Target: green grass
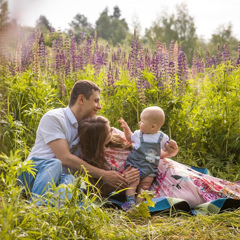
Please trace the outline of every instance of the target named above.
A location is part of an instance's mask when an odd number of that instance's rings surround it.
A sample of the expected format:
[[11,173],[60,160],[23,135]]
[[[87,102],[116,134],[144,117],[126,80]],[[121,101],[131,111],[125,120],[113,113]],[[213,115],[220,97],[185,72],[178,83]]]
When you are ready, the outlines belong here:
[[[96,195],[98,190],[88,182],[88,175],[79,178],[74,185],[70,186],[74,193],[73,197],[70,201],[66,200],[62,206],[38,206],[29,202],[21,193],[21,188],[17,185],[16,172],[23,170],[31,170],[31,164],[19,165],[20,161],[18,152],[10,154],[12,156],[1,155],[0,167],[1,171],[0,186],[1,186],[0,199],[0,239],[8,240],[9,239],[239,239],[240,229],[240,210],[230,212],[226,212],[216,215],[203,216],[201,215],[195,216],[172,209],[164,212],[160,212],[152,216],[148,214],[142,214],[135,209],[127,212],[112,208],[102,207],[105,201]],[[78,190],[82,182],[86,182],[88,189],[87,194],[83,194]],[[84,207],[79,207],[78,201],[80,197],[85,202]],[[91,204],[91,208],[89,211],[87,202]],[[60,199],[56,196],[56,202]]]
[[[177,87],[179,79],[175,76],[176,85],[173,89],[171,84],[163,89],[159,88],[158,83],[153,74],[146,69],[141,73],[141,77],[151,86],[139,94],[136,78],[130,78],[126,66],[109,61],[106,68],[102,67],[99,74],[95,74],[94,66],[88,65],[83,70],[64,75],[64,65],[59,73],[48,67],[56,61],[50,53],[48,65],[38,65],[37,58],[33,58],[31,63],[25,71],[12,75],[8,68],[17,69],[17,63],[4,61],[0,69],[0,212],[0,239],[141,239],[239,239],[240,217],[240,210],[207,216],[194,216],[172,210],[149,217],[149,212],[126,212],[111,208],[102,207],[106,201],[97,197],[98,190],[91,185],[87,194],[82,196],[85,203],[91,202],[93,206],[90,210],[80,208],[77,203],[81,194],[78,188],[83,181],[88,183],[87,177],[76,182],[71,188],[74,192],[74,198],[70,201],[66,200],[61,207],[42,206],[38,207],[29,203],[22,194],[16,178],[20,171],[26,170],[31,171],[31,165],[25,162],[19,166],[27,157],[34,143],[36,130],[39,122],[44,113],[51,109],[67,105],[70,92],[75,81],[79,79],[88,79],[95,82],[102,88],[101,97],[102,109],[100,113],[109,119],[114,127],[120,127],[118,120],[121,115],[128,122],[132,130],[138,129],[139,114],[146,106],[157,105],[162,107],[166,115],[166,121],[162,130],[178,142],[180,151],[175,160],[187,164],[202,167],[207,167],[214,176],[231,181],[239,180],[240,148],[240,68],[234,67],[229,63],[219,65],[215,68],[207,69],[204,76],[200,74],[194,79],[189,79],[181,89]],[[119,79],[115,81],[115,89],[108,85],[108,69],[110,62],[118,74]],[[66,96],[60,88],[61,83],[65,84]],[[33,48],[33,56],[40,53]],[[59,201],[57,194],[54,200]],[[16,55],[20,49],[15,49]]]

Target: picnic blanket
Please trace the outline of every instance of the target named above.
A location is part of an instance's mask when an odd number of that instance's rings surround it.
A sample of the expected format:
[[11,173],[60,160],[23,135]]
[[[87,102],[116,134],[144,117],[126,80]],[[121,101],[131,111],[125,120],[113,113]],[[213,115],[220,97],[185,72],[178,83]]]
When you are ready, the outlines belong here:
[[[240,199],[235,199],[228,197],[219,198],[202,203],[197,205],[193,207],[189,204],[187,200],[181,198],[165,196],[159,196],[161,197],[156,197],[152,199],[155,204],[155,207],[148,207],[149,211],[152,215],[161,212],[183,212],[188,213],[194,215],[200,215],[217,214],[227,210],[231,211],[236,209],[240,207]],[[184,166],[184,168],[189,168],[203,175],[200,176],[204,177],[208,176],[215,179],[206,168],[200,168],[188,166]],[[122,207],[124,210],[124,203],[125,203],[123,199],[119,199],[116,197],[114,199],[109,197],[109,201],[113,205],[121,209]],[[230,186],[236,186],[233,182]],[[237,183],[236,185],[238,187],[240,187]],[[220,179],[215,178],[218,180]]]
[[[189,204],[185,200],[177,198],[165,197],[158,197],[160,198],[155,198],[151,199],[155,202],[155,207],[147,207],[149,208],[149,212],[153,215],[160,212],[182,212],[194,215],[201,215],[218,214],[224,211],[231,211],[235,210],[240,207],[240,200],[225,198],[214,200],[213,201],[202,204],[199,205],[194,208],[191,208]],[[118,209],[124,209],[124,202],[118,201],[114,199],[109,198],[109,203],[110,201],[113,206],[120,208]]]

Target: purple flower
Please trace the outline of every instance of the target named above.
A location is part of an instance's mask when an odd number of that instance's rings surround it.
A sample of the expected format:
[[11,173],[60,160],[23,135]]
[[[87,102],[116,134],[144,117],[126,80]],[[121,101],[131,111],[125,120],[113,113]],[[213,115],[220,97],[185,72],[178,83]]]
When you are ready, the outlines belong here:
[[184,52],[182,50],[179,54],[178,59],[178,72],[179,84],[178,82],[179,92],[181,94],[183,94],[185,89],[186,81],[188,78],[188,65],[186,56]]
[[146,99],[145,92],[146,83],[145,79],[141,76],[137,78],[137,87],[138,91],[139,99],[142,104],[145,104],[146,103]]
[[170,81],[169,85],[170,84],[172,88],[172,92],[175,88],[175,82],[176,84],[175,79],[175,64],[172,60],[169,64],[169,73]]
[[206,64],[207,68],[213,67],[212,66],[210,58],[210,53],[208,48],[206,51]]
[[192,77],[195,78],[197,74],[197,67],[198,63],[197,58],[195,51],[193,52],[192,67]]
[[239,65],[240,67],[240,43],[239,41],[238,50],[238,58],[236,63],[238,67]]
[[131,49],[132,49],[129,55],[127,66],[128,71],[129,69],[130,77],[137,77],[139,73],[138,74],[139,62],[138,56],[139,50],[139,46],[136,34],[136,31],[134,31],[134,34],[133,39],[131,45]]

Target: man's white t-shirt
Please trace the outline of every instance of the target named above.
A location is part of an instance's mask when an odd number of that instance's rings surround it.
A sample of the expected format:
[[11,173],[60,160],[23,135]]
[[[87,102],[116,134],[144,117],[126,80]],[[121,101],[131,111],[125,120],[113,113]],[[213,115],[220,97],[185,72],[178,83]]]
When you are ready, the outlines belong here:
[[[160,130],[158,133],[154,134],[143,134],[143,138],[144,142],[156,143],[158,141],[160,134]],[[131,136],[131,140],[135,149],[137,149],[139,148],[141,143],[140,140],[140,130],[136,130]],[[165,145],[167,141],[169,141],[169,136],[163,133],[163,137],[161,143],[161,149],[164,150],[165,150]]]
[[35,157],[43,159],[51,159],[56,157],[51,149],[48,144],[52,141],[58,139],[66,139],[69,145],[70,151],[73,155],[79,156],[79,149],[77,145],[79,141],[78,132],[78,123],[76,119],[68,105],[66,108],[62,108],[54,109],[49,111],[44,115],[40,121],[36,134],[36,138],[35,143],[27,159],[31,159]]

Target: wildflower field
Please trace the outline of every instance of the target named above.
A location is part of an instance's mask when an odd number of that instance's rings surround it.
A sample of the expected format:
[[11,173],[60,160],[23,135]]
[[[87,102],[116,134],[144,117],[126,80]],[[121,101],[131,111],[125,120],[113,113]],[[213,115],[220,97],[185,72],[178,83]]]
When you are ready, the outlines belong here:
[[[84,198],[84,202],[94,202],[92,210],[80,209],[76,203],[80,194],[78,188],[82,181],[88,182],[88,176],[79,179],[74,187],[75,193],[73,199],[65,203],[62,207],[37,206],[28,203],[27,198],[21,195],[21,188],[17,185],[16,178],[18,173],[25,170],[31,171],[31,164],[20,164],[27,156],[34,143],[36,130],[39,122],[45,112],[56,107],[65,107],[68,102],[70,91],[75,81],[82,79],[87,79],[96,82],[101,88],[101,114],[110,120],[112,126],[119,128],[118,119],[122,116],[133,130],[138,129],[139,114],[145,106],[158,105],[165,111],[166,121],[162,130],[178,142],[180,151],[174,160],[190,165],[208,168],[214,176],[231,181],[239,181],[240,144],[240,44],[238,50],[238,58],[232,58],[227,45],[217,46],[217,53],[214,57],[207,49],[205,57],[194,51],[192,59],[188,59],[177,42],[163,43],[157,40],[154,48],[150,49],[144,46],[134,33],[130,46],[120,46],[114,47],[98,42],[97,35],[93,38],[82,35],[77,39],[53,30],[46,36],[35,30],[27,35],[20,28],[14,32],[14,40],[7,34],[0,34],[0,187],[0,239],[7,239],[239,239],[240,210],[207,216],[192,216],[188,214],[172,211],[151,216],[147,211],[128,212],[102,207],[106,201],[95,196],[97,190],[92,185]],[[50,43],[47,47],[46,40]]]

